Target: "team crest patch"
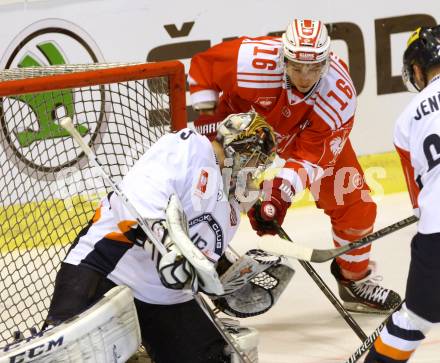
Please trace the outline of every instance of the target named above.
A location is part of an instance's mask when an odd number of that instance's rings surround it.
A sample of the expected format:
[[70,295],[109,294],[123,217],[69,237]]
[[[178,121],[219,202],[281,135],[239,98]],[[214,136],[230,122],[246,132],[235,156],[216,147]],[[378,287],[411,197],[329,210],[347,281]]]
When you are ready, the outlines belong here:
[[344,145],[342,137],[338,136],[336,137],[330,141],[330,148],[333,154],[336,156],[341,152]]
[[198,181],[196,187],[195,194],[201,197],[206,191],[207,189],[209,174],[206,170],[202,169],[200,173]]
[[276,100],[276,97],[258,97],[255,102],[255,103],[260,105],[260,106],[264,108],[268,108],[274,104]]
[[349,133],[349,129],[340,129],[333,132],[332,138],[328,142],[327,140],[325,149],[323,159],[328,160],[329,163],[334,163],[344,148]]
[[282,114],[285,118],[289,118],[291,116],[291,112],[289,107],[285,106],[282,109],[281,114],[282,112]]

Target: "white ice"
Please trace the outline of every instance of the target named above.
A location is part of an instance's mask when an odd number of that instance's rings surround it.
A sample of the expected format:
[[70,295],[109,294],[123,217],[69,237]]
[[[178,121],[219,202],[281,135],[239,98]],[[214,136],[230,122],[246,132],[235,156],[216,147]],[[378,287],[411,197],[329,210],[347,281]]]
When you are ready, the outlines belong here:
[[[259,355],[260,363],[343,363],[361,343],[359,339],[335,309],[301,265],[297,261],[293,261],[296,274],[276,305],[268,313],[253,318],[243,319],[241,323],[258,329],[260,336]],[[415,224],[374,242],[371,256],[377,263],[378,271],[383,277],[382,284],[404,295],[407,275],[409,266],[410,242],[416,231]],[[332,248],[329,218],[320,210],[313,206],[289,210],[283,227],[293,240],[315,247]],[[384,227],[411,215],[412,211],[407,193],[399,193],[383,197],[377,201],[378,205],[377,229]],[[421,345],[412,358],[411,363],[440,363],[440,328],[435,327]],[[241,252],[256,247],[257,235],[251,230],[248,219],[244,218],[232,246]],[[367,335],[371,334],[386,316],[374,315],[353,314],[354,318]],[[330,263],[312,265],[337,296],[336,283],[329,270]]]

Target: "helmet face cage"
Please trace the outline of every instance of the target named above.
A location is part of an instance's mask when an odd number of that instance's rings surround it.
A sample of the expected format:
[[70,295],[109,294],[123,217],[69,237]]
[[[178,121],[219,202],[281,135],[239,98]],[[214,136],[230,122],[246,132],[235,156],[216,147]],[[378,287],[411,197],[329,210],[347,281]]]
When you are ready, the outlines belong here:
[[409,92],[417,92],[422,91],[415,81],[413,65],[418,64],[421,68],[426,83],[426,71],[432,66],[440,63],[440,26],[433,27],[421,27],[415,30],[411,35],[407,43],[407,48],[404,53],[403,60],[402,79]]
[[296,19],[289,24],[285,32],[282,37],[284,57],[293,62],[306,63],[319,63],[328,61],[330,50],[330,39],[326,27],[321,21],[313,20],[308,20]]
[[[250,182],[254,182],[265,169],[271,164],[275,157],[276,145],[275,135],[271,126],[267,123],[263,117],[253,111],[248,113],[238,114],[231,115],[220,124],[218,132],[217,140],[223,144],[226,158],[232,159],[231,183],[229,190],[230,194],[234,192],[238,184],[244,188],[248,187],[248,177],[250,176]],[[242,171],[246,180],[238,180]]]

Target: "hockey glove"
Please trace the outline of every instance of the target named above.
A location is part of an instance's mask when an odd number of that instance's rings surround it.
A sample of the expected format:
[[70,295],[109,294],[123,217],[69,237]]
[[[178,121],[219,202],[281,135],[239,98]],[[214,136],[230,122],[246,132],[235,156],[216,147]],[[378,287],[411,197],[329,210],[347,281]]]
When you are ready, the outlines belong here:
[[259,236],[267,234],[274,235],[278,234],[278,226],[281,226],[284,220],[287,210],[291,204],[291,200],[295,193],[289,181],[277,177],[270,181],[263,182],[263,200],[257,203],[249,210],[248,215],[252,228],[256,231]]
[[169,252],[162,256],[158,265],[158,271],[162,284],[166,287],[172,289],[183,289],[190,280],[192,275],[190,266],[188,262],[181,253],[179,249],[172,243],[171,246],[167,248],[168,251]]

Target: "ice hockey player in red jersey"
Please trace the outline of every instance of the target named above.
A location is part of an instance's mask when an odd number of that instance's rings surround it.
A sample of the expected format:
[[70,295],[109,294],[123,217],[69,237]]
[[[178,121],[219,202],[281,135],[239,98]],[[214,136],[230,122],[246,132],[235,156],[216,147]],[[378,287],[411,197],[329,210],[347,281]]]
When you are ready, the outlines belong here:
[[418,28],[410,37],[403,58],[403,78],[408,90],[420,92],[404,110],[397,120],[394,133],[394,143],[400,156],[415,213],[419,216],[418,233],[413,237],[411,245],[411,259],[406,289],[406,300],[401,309],[393,314],[375,342],[365,361],[367,363],[400,363],[407,362],[433,325],[440,322],[440,263],[440,225],[439,221],[440,211],[440,25],[429,28]]
[[[208,136],[215,133],[216,123],[229,113],[244,112],[253,109],[262,114],[274,128],[279,142],[277,151],[284,166],[273,180],[262,185],[263,197],[261,205],[252,209],[248,214],[252,227],[260,234],[276,234],[275,220],[281,226],[293,196],[309,187],[318,205],[331,219],[334,245],[340,246],[362,238],[372,231],[376,213],[376,206],[369,194],[369,187],[365,182],[363,173],[349,139],[349,134],[353,125],[356,106],[356,92],[345,63],[336,55],[330,52],[330,39],[325,26],[321,21],[295,19],[288,26],[281,38],[266,36],[255,38],[242,37],[224,42],[196,55],[192,59],[188,77],[192,104],[201,116],[194,122],[198,131]],[[370,245],[341,256],[332,263],[331,270],[338,282],[339,292],[346,308],[352,311],[388,313],[401,301],[398,294],[379,285],[370,258]]]

